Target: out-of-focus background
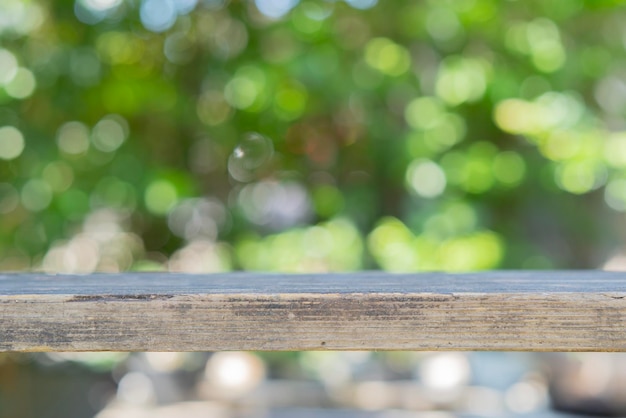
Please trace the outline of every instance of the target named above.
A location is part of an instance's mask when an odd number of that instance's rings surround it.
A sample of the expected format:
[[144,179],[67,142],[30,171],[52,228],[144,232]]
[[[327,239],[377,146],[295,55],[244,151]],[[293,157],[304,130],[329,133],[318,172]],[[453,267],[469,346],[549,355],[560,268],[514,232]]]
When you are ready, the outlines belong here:
[[[584,268],[624,269],[626,195],[626,12],[618,0],[393,0],[1,0],[0,5],[0,271],[33,271],[78,273],[163,270],[194,273],[239,270],[314,272],[383,269],[387,271]],[[593,413],[611,412],[620,396],[622,357],[613,355],[566,355],[544,358],[520,353],[177,353],[0,355],[0,415],[10,417],[43,417],[244,416],[313,416],[346,417],[429,417],[549,414],[548,405]]]

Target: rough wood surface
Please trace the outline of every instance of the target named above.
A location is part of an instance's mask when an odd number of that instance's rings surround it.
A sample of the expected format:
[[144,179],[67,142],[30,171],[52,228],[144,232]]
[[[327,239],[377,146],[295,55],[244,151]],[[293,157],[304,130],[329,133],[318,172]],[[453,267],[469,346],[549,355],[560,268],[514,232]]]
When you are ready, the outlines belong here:
[[425,273],[397,275],[379,272],[363,272],[348,274],[296,275],[241,273],[210,275],[189,275],[165,273],[94,274],[85,276],[31,274],[0,274],[0,351],[92,351],[113,350],[136,351],[258,350],[484,350],[573,351],[626,351],[626,274],[594,271],[522,272],[510,271],[466,274]]

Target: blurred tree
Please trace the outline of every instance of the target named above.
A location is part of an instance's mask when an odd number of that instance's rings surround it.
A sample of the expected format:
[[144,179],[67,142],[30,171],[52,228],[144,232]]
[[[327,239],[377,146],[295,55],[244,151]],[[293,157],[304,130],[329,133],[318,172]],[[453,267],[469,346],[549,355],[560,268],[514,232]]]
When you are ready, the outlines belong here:
[[0,270],[36,269],[76,272],[163,269],[200,272],[239,269],[318,271],[381,268],[395,271],[575,267],[598,266],[623,239],[622,212],[626,211],[626,52],[626,17],[616,1],[534,1],[456,0],[379,2],[375,0],[247,0],[2,0],[0,10]]

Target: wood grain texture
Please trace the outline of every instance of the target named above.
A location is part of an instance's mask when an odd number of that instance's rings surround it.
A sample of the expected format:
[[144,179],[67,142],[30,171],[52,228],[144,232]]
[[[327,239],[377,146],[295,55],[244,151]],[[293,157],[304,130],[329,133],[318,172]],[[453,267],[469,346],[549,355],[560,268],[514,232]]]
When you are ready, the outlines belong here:
[[397,275],[379,272],[362,272],[349,274],[293,275],[244,273],[209,275],[190,275],[162,273],[95,274],[84,276],[29,274],[0,274],[0,351],[202,351],[225,350],[515,350],[538,351],[626,351],[626,274],[592,271],[524,272],[502,271],[465,274],[426,273]]

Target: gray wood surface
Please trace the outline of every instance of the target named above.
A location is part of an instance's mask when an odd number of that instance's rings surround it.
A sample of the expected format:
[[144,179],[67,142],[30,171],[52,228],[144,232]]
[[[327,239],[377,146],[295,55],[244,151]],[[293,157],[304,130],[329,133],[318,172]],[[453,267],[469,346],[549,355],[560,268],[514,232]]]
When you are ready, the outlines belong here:
[[362,272],[347,274],[296,275],[243,273],[208,275],[191,275],[164,273],[95,274],[84,276],[29,274],[0,274],[0,351],[95,351],[110,350],[133,351],[294,350],[502,350],[549,351],[626,351],[626,273],[591,271],[500,271],[465,274],[426,273],[397,275],[379,272]]

